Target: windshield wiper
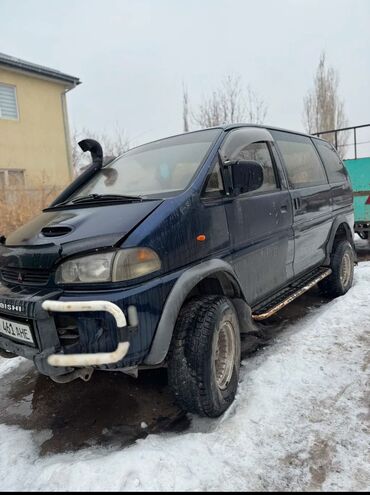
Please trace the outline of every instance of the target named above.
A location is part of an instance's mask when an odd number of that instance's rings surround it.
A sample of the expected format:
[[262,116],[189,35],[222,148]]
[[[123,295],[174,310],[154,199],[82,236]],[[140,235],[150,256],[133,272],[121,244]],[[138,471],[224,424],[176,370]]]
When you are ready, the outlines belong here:
[[74,199],[69,199],[60,203],[54,204],[52,207],[46,208],[46,210],[66,206],[72,206],[75,204],[96,204],[105,202],[109,203],[110,202],[137,202],[152,201],[157,198],[144,198],[140,196],[123,195],[115,194],[89,194],[89,195],[78,197]]
[[71,203],[76,204],[87,202],[114,201],[145,201],[145,199],[140,196],[121,195],[117,194],[88,194],[90,195],[78,197],[70,201]]
[[99,194],[89,194],[89,195],[78,197],[74,199],[69,199],[60,203],[53,205],[52,209],[64,206],[71,206],[74,204],[89,203],[109,201],[125,202],[142,201],[152,201],[148,198],[143,198],[139,196],[122,195],[114,194],[107,194],[103,195]]

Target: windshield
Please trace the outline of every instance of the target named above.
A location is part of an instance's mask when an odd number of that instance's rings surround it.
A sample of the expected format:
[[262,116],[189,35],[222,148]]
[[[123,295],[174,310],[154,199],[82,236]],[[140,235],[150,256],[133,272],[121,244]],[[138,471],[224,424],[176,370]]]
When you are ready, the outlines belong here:
[[186,188],[199,168],[211,146],[220,133],[220,129],[211,129],[203,131],[185,134],[165,139],[133,149],[104,167],[76,192],[69,199],[71,200],[93,194],[105,195],[112,194],[133,196],[168,197],[179,193]]

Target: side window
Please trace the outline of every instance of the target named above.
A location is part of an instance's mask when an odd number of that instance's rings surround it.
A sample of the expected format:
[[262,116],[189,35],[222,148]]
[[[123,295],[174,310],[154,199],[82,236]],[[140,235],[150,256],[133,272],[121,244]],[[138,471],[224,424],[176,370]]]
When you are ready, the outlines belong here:
[[289,182],[292,187],[298,188],[323,184],[327,184],[327,178],[324,169],[314,145],[309,137],[278,131],[271,131],[283,157],[286,167]]
[[266,142],[259,142],[250,144],[241,149],[235,159],[244,160],[250,160],[257,161],[262,166],[263,170],[264,178],[263,183],[260,188],[253,192],[273,191],[277,189],[277,185],[275,173],[273,164],[268,146]]
[[218,160],[216,164],[213,169],[213,170],[210,175],[205,189],[205,196],[212,196],[210,197],[217,196],[223,194],[224,190],[223,182],[219,163]]
[[324,163],[329,179],[329,181],[333,183],[338,182],[343,182],[347,181],[347,175],[342,162],[338,155],[332,146],[328,143],[322,140],[314,139],[314,143]]

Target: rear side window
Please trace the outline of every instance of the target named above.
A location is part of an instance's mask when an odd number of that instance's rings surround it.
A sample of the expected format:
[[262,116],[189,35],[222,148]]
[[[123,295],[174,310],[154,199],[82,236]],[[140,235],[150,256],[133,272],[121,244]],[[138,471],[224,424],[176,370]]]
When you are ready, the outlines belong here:
[[328,143],[320,140],[314,139],[315,145],[324,163],[329,179],[330,183],[343,182],[347,181],[347,175],[342,162],[338,155],[332,146]]
[[283,157],[285,164],[289,182],[292,187],[299,188],[316,185],[327,184],[327,178],[322,164],[318,154],[310,138],[304,136],[278,131],[271,131],[277,143],[279,149]]

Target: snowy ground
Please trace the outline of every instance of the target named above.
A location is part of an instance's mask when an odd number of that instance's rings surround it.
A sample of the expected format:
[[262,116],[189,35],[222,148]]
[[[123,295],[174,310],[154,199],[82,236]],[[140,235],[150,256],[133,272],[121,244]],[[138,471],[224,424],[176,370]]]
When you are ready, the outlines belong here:
[[[56,455],[40,456],[40,445],[51,432],[32,432],[13,426],[0,425],[0,490],[225,490],[285,490],[365,490],[370,488],[370,373],[370,261],[357,266],[354,286],[347,295],[313,310],[298,322],[288,325],[274,342],[243,363],[238,397],[231,409],[219,420],[192,419],[191,427],[183,434],[152,435],[125,449],[95,447]],[[0,378],[21,364],[21,360],[4,361],[0,359]]]

